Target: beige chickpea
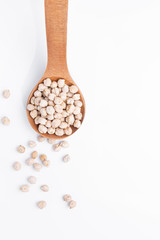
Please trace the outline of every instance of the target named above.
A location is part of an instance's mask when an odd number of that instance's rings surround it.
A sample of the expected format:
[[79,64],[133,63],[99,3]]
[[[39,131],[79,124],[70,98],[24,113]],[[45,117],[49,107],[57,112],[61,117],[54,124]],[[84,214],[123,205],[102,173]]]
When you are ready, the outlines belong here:
[[40,188],[42,191],[47,192],[49,191],[49,186],[47,185],[42,185]]
[[71,209],[75,207],[76,207],[77,204],[76,201],[72,200],[69,202],[69,208]]
[[47,120],[46,124],[44,125],[48,128],[52,127],[50,126],[52,125],[50,120]]
[[38,111],[40,111],[41,117],[46,117],[47,116],[47,112],[45,108],[42,108]]
[[[64,129],[65,129],[69,126],[68,125],[67,123],[63,121],[63,122],[60,123],[59,128]],[[62,119],[61,120],[62,122]]]
[[47,128],[43,125],[40,124],[38,128],[39,132],[42,133],[47,133]]
[[45,118],[41,117],[39,119],[39,123],[43,125],[45,125],[47,121]]
[[70,113],[68,113],[64,110],[62,113],[60,118],[64,117],[65,118],[70,115],[68,114]]
[[35,124],[38,125],[39,124],[39,120],[40,116],[37,116],[34,120]]
[[63,161],[66,163],[70,161],[70,155],[68,154],[63,157]]
[[73,93],[69,92],[67,93],[67,97],[72,98],[73,97]]
[[61,146],[58,144],[54,144],[53,147],[55,152],[59,152],[61,150]]
[[19,171],[21,168],[21,163],[20,162],[16,162],[13,164],[13,168],[17,171]]
[[31,104],[33,104],[34,106],[35,102],[35,97],[32,97],[31,100]]
[[70,105],[74,104],[74,99],[72,98],[68,98],[67,100],[67,104],[71,104]]
[[47,160],[47,155],[46,154],[42,154],[40,155],[40,159],[43,163],[43,161]]
[[47,114],[52,115],[53,115],[55,111],[53,106],[48,106],[46,109]]
[[77,106],[76,106],[73,112],[74,115],[76,115],[80,113],[81,112],[81,108]]
[[80,94],[74,94],[73,97],[74,100],[79,100],[80,98]]
[[54,108],[57,113],[62,113],[63,111],[62,107],[60,106],[62,105],[55,105]]
[[37,106],[39,106],[40,103],[42,99],[41,97],[36,97],[35,100],[34,104]]
[[58,105],[62,104],[63,100],[59,97],[55,97],[54,102],[57,106]]
[[66,93],[70,90],[69,89],[68,85],[65,84],[63,88],[62,89],[63,92]]
[[47,88],[43,90],[43,95],[45,98],[45,100],[48,100],[48,97],[50,93],[50,89]]
[[63,199],[65,200],[63,201],[70,202],[72,199],[71,195],[67,194],[65,195],[64,195]]
[[50,100],[49,99],[48,104],[49,106],[53,106],[54,108],[54,102]]
[[74,94],[77,92],[78,92],[78,87],[74,85],[73,85],[69,87],[70,92]]
[[36,118],[38,114],[37,110],[34,110],[30,112],[30,114],[31,118],[35,119]]
[[75,128],[80,128],[81,124],[82,123],[78,120],[75,120],[74,125]]
[[42,136],[38,136],[37,140],[38,138],[38,142],[44,142],[45,140],[46,139]]
[[61,113],[55,113],[54,116],[55,119],[61,119],[62,117],[63,111],[61,115]]
[[44,80],[44,85],[48,87],[51,86],[51,80],[52,79],[48,78]]
[[48,104],[46,100],[42,99],[41,98],[40,105],[42,107],[46,107]]
[[74,112],[75,106],[73,105],[67,105],[66,110],[69,114],[72,114]]
[[55,128],[50,127],[51,128],[48,128],[47,132],[49,132],[47,133],[51,135],[55,133]]
[[61,102],[63,103],[59,105],[62,107],[62,109],[66,109],[66,103],[65,102]]
[[61,141],[60,144],[61,147],[65,148],[69,148],[69,143],[66,141]]
[[42,209],[46,207],[47,205],[46,201],[41,201],[37,203],[38,208]]
[[10,125],[10,119],[9,118],[5,116],[5,118],[4,116],[1,120],[2,124],[6,126]]
[[51,86],[51,88],[56,88],[57,86],[57,82],[56,81],[52,81]]
[[42,162],[45,167],[49,167],[50,165],[50,161],[49,160],[45,160]]
[[65,80],[63,79],[59,79],[57,83],[59,88],[63,88],[65,84]]
[[25,147],[21,145],[19,145],[17,149],[18,152],[20,153],[24,153],[25,151]]
[[48,143],[51,144],[53,144],[57,141],[54,139],[48,139]]
[[34,160],[35,159],[38,157],[38,153],[39,152],[36,151],[32,152],[31,156]]
[[38,90],[34,92],[34,96],[37,97],[41,97],[42,95],[42,93]]
[[3,93],[3,97],[7,99],[10,97],[10,90],[6,89],[8,90],[4,90]]
[[59,95],[60,98],[64,101],[65,101],[67,97],[66,94],[67,93],[61,92]]
[[74,123],[75,119],[73,114],[69,115],[66,119],[66,122],[70,125],[72,125]]
[[29,192],[29,186],[27,185],[22,185],[20,188],[21,191],[24,192]]
[[30,104],[27,105],[27,110],[30,111],[34,110],[35,106],[34,108],[34,105]]
[[48,99],[52,101],[55,99],[56,95],[54,93],[50,93],[48,96]]
[[28,179],[28,182],[31,184],[36,184],[37,180],[38,179],[34,176],[30,176]]
[[32,158],[30,158],[25,161],[26,163],[26,165],[31,166],[34,164],[34,159]]
[[47,119],[51,121],[54,119],[54,115],[47,115]]
[[75,119],[80,120],[82,119],[82,113],[78,113],[80,114],[75,115]]
[[64,130],[66,135],[71,135],[72,133],[72,129],[73,128],[69,127]]
[[61,123],[61,120],[59,119],[54,119],[52,122],[52,126],[53,128],[57,128]]
[[76,107],[77,106],[81,108],[82,106],[82,102],[78,100],[77,99],[74,103]]
[[39,172],[41,170],[42,166],[42,165],[38,163],[34,163],[33,166],[34,169]]
[[44,92],[42,91],[46,88],[48,88],[42,83],[38,85],[38,90],[42,92]]
[[63,136],[64,134],[64,130],[60,128],[56,128],[55,133],[57,136]]
[[29,144],[29,147],[33,148],[37,146],[36,142],[34,141],[29,141],[28,146]]

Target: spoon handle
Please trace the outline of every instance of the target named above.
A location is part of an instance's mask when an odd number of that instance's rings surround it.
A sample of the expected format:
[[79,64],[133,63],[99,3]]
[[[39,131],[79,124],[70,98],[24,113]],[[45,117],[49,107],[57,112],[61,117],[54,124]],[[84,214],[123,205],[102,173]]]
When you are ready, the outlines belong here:
[[46,74],[52,76],[52,75],[60,77],[64,77],[68,72],[67,61],[66,57],[67,37],[67,28],[68,6],[68,0],[45,0],[45,6],[46,28],[47,41],[48,49],[48,61],[46,70]]

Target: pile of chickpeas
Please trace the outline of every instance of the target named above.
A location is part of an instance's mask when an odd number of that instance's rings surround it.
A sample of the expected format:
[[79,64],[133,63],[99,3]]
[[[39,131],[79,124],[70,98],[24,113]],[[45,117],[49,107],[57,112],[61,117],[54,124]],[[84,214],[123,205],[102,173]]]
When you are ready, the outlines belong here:
[[[51,162],[48,159],[46,154],[41,154],[39,155],[37,151],[33,151],[32,150],[31,155],[27,160],[26,158],[25,164],[30,167],[33,167],[34,170],[38,172],[40,172],[43,167],[50,167]],[[58,143],[56,143],[56,141],[52,139],[48,139],[48,143],[53,145],[53,148],[55,152],[57,152],[61,150],[63,148],[69,148],[69,143],[66,141],[62,141]],[[31,185],[37,183],[37,178],[34,176],[29,176],[27,179],[28,184],[26,183],[20,187],[20,191],[25,193],[30,191]],[[70,209],[76,207],[76,203],[69,194],[65,194],[63,198],[64,201],[68,203]],[[16,161],[13,165],[14,170],[18,171],[22,169],[22,165],[21,162]],[[43,200],[37,203],[38,208],[42,209],[46,207],[47,206],[47,202]],[[48,185],[46,184],[44,184],[40,186],[40,190],[44,192],[48,192],[50,189]],[[22,154],[25,153],[26,149],[23,145],[19,145],[17,148],[17,151]],[[70,155],[68,154],[66,155],[64,155],[62,159],[66,164],[70,159]],[[35,148],[37,145],[35,141],[29,141],[28,145],[29,145],[30,148]],[[45,138],[41,136],[38,136],[38,141],[41,142],[45,141]],[[39,157],[39,161],[38,159]]]
[[27,109],[30,113],[31,118],[33,118],[35,123],[38,127],[38,131],[43,134],[47,133],[50,134],[54,134],[58,136],[68,135],[72,135],[72,127],[80,128],[82,119],[82,102],[80,98],[80,94],[78,92],[78,87],[74,85],[69,86],[66,84],[64,79],[60,79],[57,81],[53,81],[48,78],[38,85],[38,89],[34,92],[34,96],[31,98],[30,102],[27,106]]

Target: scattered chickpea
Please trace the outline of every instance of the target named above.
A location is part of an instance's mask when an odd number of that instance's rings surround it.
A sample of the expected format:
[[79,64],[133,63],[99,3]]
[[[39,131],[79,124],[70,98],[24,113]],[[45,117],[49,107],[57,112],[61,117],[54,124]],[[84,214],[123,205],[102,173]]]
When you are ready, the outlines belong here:
[[47,192],[49,191],[49,186],[47,185],[43,185],[40,187],[42,191]]
[[34,160],[35,159],[38,157],[38,153],[39,152],[36,151],[32,152],[31,156]]
[[47,160],[47,156],[44,154],[42,154],[40,155],[40,159],[43,163],[43,161]]
[[3,93],[3,97],[7,99],[10,97],[10,90],[6,89],[8,90],[4,90]]
[[72,199],[71,195],[67,194],[65,195],[64,195],[63,199],[65,200],[63,201],[70,202]]
[[20,188],[21,191],[24,192],[29,192],[29,186],[27,185],[22,185]]
[[61,150],[61,146],[58,144],[57,144],[53,145],[53,147],[55,152],[59,152]]
[[76,207],[77,203],[76,205],[76,201],[72,200],[69,202],[69,208],[71,209],[75,207]]
[[41,142],[45,141],[45,138],[42,136],[38,136],[38,141]]
[[5,116],[5,118],[4,116],[1,120],[2,124],[6,126],[10,125],[10,119],[9,118]]
[[17,171],[19,171],[21,168],[21,163],[20,162],[16,162],[13,164],[13,168]]
[[66,141],[61,141],[60,144],[61,147],[65,148],[69,148],[69,143]]
[[41,209],[45,208],[47,204],[46,201],[41,201],[37,203],[37,206]]
[[49,167],[50,165],[50,161],[49,160],[45,160],[42,162],[45,167]]
[[30,176],[28,179],[28,182],[31,184],[36,184],[37,180],[38,179],[34,176]]
[[28,146],[29,144],[29,147],[33,148],[37,146],[36,142],[34,141],[29,141]]
[[25,147],[21,145],[19,145],[17,149],[18,152],[20,153],[24,153],[25,151]]
[[51,144],[53,144],[57,141],[53,139],[52,139],[48,139],[48,143]]
[[26,163],[26,165],[31,166],[34,164],[34,159],[32,158],[30,158],[25,161]]
[[70,155],[68,154],[63,157],[63,160],[66,164],[69,160],[70,162]]
[[39,172],[41,170],[42,166],[42,165],[38,163],[34,163],[33,166],[34,169]]

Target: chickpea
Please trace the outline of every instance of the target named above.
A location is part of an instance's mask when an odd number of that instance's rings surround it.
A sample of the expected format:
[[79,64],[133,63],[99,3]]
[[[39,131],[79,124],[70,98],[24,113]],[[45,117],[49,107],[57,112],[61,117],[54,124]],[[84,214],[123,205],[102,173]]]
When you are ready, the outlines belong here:
[[34,163],[33,166],[34,169],[39,172],[41,170],[42,166],[42,165],[38,163]]
[[49,191],[49,186],[47,185],[43,185],[40,187],[42,191],[47,192]]
[[71,209],[75,207],[76,207],[77,204],[76,203],[74,200],[71,200],[69,203],[69,208]]
[[40,155],[40,159],[43,163],[43,161],[47,160],[47,156],[44,154],[42,154]]
[[32,152],[31,156],[34,160],[35,159],[38,157],[38,153],[39,152],[36,151]]
[[6,89],[8,90],[4,90],[3,93],[3,97],[7,99],[10,97],[10,90]]
[[67,194],[65,195],[64,195],[63,199],[65,200],[63,201],[70,202],[72,199],[71,195]]
[[2,124],[6,126],[10,125],[10,119],[9,118],[5,116],[5,118],[4,116],[1,120]]
[[16,161],[13,165],[13,168],[17,171],[19,171],[21,168],[21,163],[17,162]]
[[29,186],[27,185],[22,185],[20,188],[21,191],[24,192],[29,192]]
[[36,184],[37,180],[37,178],[33,176],[31,176],[28,178],[28,182],[31,184]]
[[45,138],[42,136],[38,136],[38,141],[41,142],[45,141]]
[[21,145],[19,145],[17,149],[18,152],[20,153],[24,153],[25,151],[25,147]]
[[34,164],[34,159],[32,158],[30,158],[26,160],[26,165],[31,166]]
[[29,144],[29,147],[33,148],[37,146],[36,142],[34,141],[29,141],[28,146]]
[[41,201],[37,203],[37,206],[41,209],[45,208],[47,205],[46,201]]

